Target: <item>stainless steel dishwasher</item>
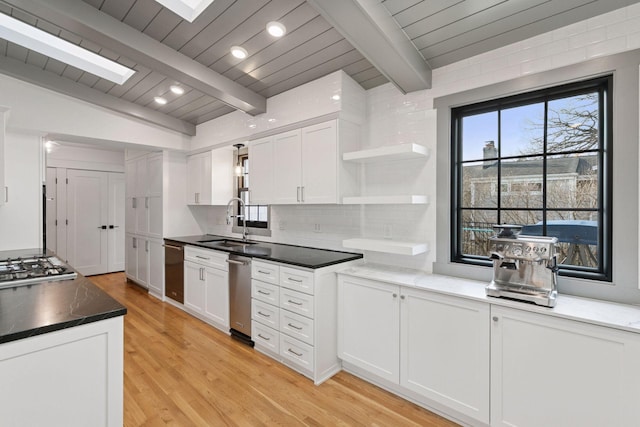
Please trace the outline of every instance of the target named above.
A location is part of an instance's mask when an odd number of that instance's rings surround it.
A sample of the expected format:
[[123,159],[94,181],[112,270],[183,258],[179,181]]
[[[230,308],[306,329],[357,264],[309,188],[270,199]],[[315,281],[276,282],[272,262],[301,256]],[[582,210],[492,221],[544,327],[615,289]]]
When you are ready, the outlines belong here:
[[232,336],[252,346],[254,344],[251,338],[251,258],[237,255],[231,253],[227,261],[229,264],[229,291],[230,313],[230,332]]

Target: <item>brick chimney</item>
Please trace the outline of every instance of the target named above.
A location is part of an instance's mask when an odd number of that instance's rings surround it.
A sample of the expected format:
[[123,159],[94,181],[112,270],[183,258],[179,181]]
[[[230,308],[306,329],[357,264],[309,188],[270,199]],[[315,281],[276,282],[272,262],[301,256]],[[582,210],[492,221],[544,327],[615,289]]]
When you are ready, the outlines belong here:
[[[483,148],[483,157],[484,161],[483,166],[484,169],[488,168],[496,164],[498,162],[495,160],[498,156],[498,151],[495,145],[495,141],[485,141],[485,144]],[[495,159],[490,161],[486,160],[487,159]]]

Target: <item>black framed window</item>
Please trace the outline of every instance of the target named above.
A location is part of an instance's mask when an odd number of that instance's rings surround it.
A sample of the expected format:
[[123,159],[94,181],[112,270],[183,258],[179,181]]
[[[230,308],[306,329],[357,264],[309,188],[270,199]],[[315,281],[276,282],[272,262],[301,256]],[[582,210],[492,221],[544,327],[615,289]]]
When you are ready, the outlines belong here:
[[[268,229],[269,225],[269,207],[266,205],[251,205],[249,202],[250,177],[249,170],[249,158],[247,154],[239,156],[238,160],[241,167],[241,172],[238,178],[238,197],[245,202],[245,212],[241,212],[241,207],[238,205],[238,214],[243,214],[247,222],[247,227]],[[244,219],[242,218],[237,218],[237,224],[239,227],[243,227]]]
[[524,226],[522,234],[552,236],[559,238],[558,249],[561,275],[611,281],[611,202],[612,76],[598,78],[452,109],[452,201],[451,257],[454,262],[491,265],[488,256],[488,239],[493,233],[493,224],[520,224]]

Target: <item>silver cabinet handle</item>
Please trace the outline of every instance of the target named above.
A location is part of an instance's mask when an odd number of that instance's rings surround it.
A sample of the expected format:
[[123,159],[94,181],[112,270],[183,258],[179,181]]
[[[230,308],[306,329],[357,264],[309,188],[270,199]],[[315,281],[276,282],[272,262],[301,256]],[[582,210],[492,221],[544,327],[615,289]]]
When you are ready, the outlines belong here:
[[135,198],[132,198],[132,208],[136,209],[137,207],[137,198],[133,197]]
[[137,238],[134,237],[132,240],[133,247],[134,249],[137,248]]
[[299,302],[293,301],[289,299],[288,302],[295,305],[301,306],[304,304]]
[[401,295],[400,297],[403,301],[405,299],[405,295]]
[[392,294],[393,298],[396,298],[398,296],[396,295],[398,294],[394,293]]
[[298,283],[302,283],[303,281],[304,280],[293,279],[295,278],[288,277],[287,280]]
[[271,275],[271,273],[267,271],[257,270],[257,272],[262,274]]
[[301,330],[303,329],[302,327],[298,327],[290,323],[288,323],[288,326],[297,330]]
[[258,336],[263,339],[267,341],[271,340],[269,339],[271,338],[266,337],[259,333],[258,332]]
[[8,186],[5,186],[5,202],[8,203],[9,201],[9,191]]
[[302,202],[306,201],[304,199],[304,188],[306,187],[302,186],[301,189],[301,202]]
[[270,295],[270,292],[265,292],[261,290],[256,291],[260,294],[264,295],[268,295],[266,296]]
[[209,257],[205,257],[197,255],[194,257],[205,260],[210,260],[210,258]]
[[260,311],[258,311],[258,314],[264,317],[272,317],[268,314],[266,314]]
[[200,270],[200,280],[202,281],[206,280],[204,278],[204,275],[205,269],[203,268],[198,269]]
[[230,264],[239,265],[246,265],[247,263],[248,262],[244,262],[235,260],[227,259],[226,262]]
[[298,353],[294,351],[290,348],[289,347],[288,352],[289,352],[299,357],[302,357],[303,355],[302,353]]
[[163,247],[177,250],[181,251],[183,250],[182,247],[168,244],[163,244]]
[[145,197],[145,208],[149,209],[147,208],[149,208],[149,204],[148,202],[149,198],[147,197]]
[[198,204],[199,204],[199,194],[200,193],[196,192],[194,197],[195,199],[195,203]]
[[300,202],[300,188],[302,188],[298,186],[297,189],[297,202]]
[[492,319],[493,321],[497,322],[499,319],[499,317],[497,316],[493,316]]
[[147,240],[145,240],[145,252],[149,252],[149,241]]

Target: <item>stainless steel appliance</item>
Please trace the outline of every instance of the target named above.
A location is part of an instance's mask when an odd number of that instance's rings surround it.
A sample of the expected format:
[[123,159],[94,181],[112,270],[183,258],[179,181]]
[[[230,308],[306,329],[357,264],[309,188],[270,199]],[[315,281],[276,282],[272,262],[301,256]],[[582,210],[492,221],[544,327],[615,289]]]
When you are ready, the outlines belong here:
[[490,257],[493,261],[493,279],[486,289],[486,296],[503,297],[532,302],[542,306],[554,307],[556,303],[557,291],[557,273],[558,269],[556,247],[558,239],[554,237],[520,235],[521,225],[495,225],[494,229],[498,234],[489,238],[490,244]]
[[237,255],[231,254],[227,260],[229,264],[229,292],[230,314],[230,332],[233,337],[253,346],[253,342],[251,339],[251,258]]
[[35,283],[47,281],[66,280],[72,279],[77,277],[77,273],[70,267],[58,258],[54,256],[40,255],[34,255],[15,258],[9,258],[0,260],[0,288],[28,285]]
[[165,296],[170,298],[175,301],[180,303],[184,303],[184,244],[172,241],[168,242],[166,240],[164,244],[165,252]]

